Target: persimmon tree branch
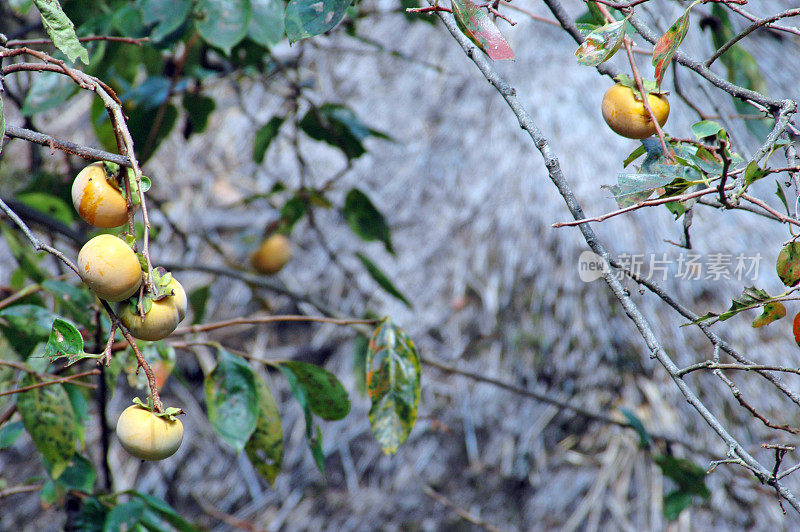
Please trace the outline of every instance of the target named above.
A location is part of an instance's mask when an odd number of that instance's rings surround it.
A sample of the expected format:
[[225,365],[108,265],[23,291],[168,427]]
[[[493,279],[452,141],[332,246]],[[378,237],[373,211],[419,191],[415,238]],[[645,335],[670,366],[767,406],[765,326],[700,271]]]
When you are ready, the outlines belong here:
[[240,325],[255,325],[279,322],[310,322],[325,323],[344,326],[353,325],[374,325],[380,322],[380,320],[359,319],[344,319],[322,316],[290,315],[269,315],[271,316],[249,317],[245,317],[178,328],[173,332],[171,336],[197,333],[210,331]]
[[45,251],[55,256],[72,270],[80,277],[80,272],[77,266],[59,250],[41,241],[19,217],[14,211],[12,211],[4,201],[0,198],[0,209],[4,212],[6,216],[12,220],[25,235],[31,243],[35,250],[40,251]]
[[130,167],[131,163],[128,157],[85,146],[17,126],[6,124],[5,136],[24,140],[54,149],[89,160],[99,160],[113,162],[121,166]]
[[[651,358],[655,358],[662,365],[687,401],[726,444],[731,451],[750,469],[759,480],[772,485],[791,506],[800,513],[800,504],[793,493],[779,482],[770,471],[754,458],[708,409],[682,377],[678,375],[679,369],[668,354],[653,331],[649,323],[620,281],[607,269],[603,274],[603,278],[639,331],[648,349]],[[542,155],[549,177],[560,193],[572,215],[577,221],[586,217],[561,169],[560,164],[551,147],[549,141],[534,122],[518,98],[516,92],[494,68],[480,50],[473,46],[457,27],[452,17],[437,12],[446,28],[487,80],[501,95],[517,118],[520,126],[529,136]],[[610,256],[605,246],[587,223],[578,226],[585,241],[594,252],[608,262]],[[432,5],[434,0],[427,0]]]

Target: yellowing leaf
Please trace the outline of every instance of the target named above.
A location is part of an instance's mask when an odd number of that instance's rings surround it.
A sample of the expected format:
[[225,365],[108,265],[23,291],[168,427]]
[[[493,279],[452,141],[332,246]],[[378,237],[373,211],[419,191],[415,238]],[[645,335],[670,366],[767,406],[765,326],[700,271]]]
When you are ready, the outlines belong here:
[[786,316],[786,308],[780,301],[776,301],[764,305],[762,314],[755,318],[752,324],[753,328],[758,328],[782,318]]
[[387,316],[375,330],[369,345],[366,361],[366,379],[367,391],[372,401],[369,417],[374,434],[385,453],[394,453],[407,438],[415,424],[420,396],[420,382],[421,376],[420,359],[413,342],[402,328],[396,327]]
[[616,53],[623,41],[627,19],[628,18],[610,23],[596,29],[591,32],[575,52],[576,58],[580,64],[588,66],[596,66],[609,59]]

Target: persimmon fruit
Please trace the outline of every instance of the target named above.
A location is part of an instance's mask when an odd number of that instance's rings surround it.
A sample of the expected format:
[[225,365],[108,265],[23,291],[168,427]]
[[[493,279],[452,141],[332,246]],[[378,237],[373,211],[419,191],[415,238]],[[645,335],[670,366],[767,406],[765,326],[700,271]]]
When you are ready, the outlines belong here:
[[162,460],[174,454],[179,448],[182,442],[184,430],[181,421],[176,418],[171,420],[166,417],[160,416],[138,405],[132,405],[123,411],[117,422],[116,431],[118,439],[123,447],[128,453],[137,458],[150,461]]
[[[656,133],[656,128],[647,111],[642,100],[637,98],[631,88],[619,83],[609,88],[604,95],[602,103],[602,114],[605,121],[613,131],[624,137],[635,139],[641,139],[649,137]],[[651,109],[659,124],[663,126],[667,121],[670,109],[668,99],[662,94],[649,93],[647,97]]]
[[71,195],[73,204],[80,217],[88,223],[98,228],[110,228],[119,226],[127,223],[128,217],[127,201],[120,190],[111,183],[104,163],[96,162],[87,166],[79,172],[72,184]]
[[118,302],[129,298],[139,289],[142,279],[142,270],[139,260],[133,250],[121,239],[113,235],[103,234],[90,239],[81,249],[78,256],[78,266],[82,279],[99,298],[112,302]]

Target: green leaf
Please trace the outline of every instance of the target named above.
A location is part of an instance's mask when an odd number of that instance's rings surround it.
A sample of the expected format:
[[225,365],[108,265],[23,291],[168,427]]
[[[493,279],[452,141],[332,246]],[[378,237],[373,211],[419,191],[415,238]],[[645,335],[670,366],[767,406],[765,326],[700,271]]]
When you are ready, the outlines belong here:
[[38,265],[43,254],[38,254],[26,243],[24,245],[6,223],[0,226],[0,231],[6,239],[9,248],[20,268],[24,272],[25,276],[38,283],[42,282],[50,276],[45,274]]
[[267,47],[271,47],[282,41],[285,34],[285,7],[283,2],[279,0],[251,0],[252,8],[252,15],[248,31],[248,35],[251,39],[260,44]]
[[128,489],[125,493],[138,497],[146,503],[149,509],[156,513],[179,531],[182,532],[199,532],[200,529],[178,515],[176,511],[168,504],[160,498],[144,493]]
[[254,467],[272,486],[281,469],[283,457],[283,437],[281,419],[275,400],[265,382],[260,376],[256,376],[256,383],[259,397],[258,404],[259,410],[256,428],[246,445],[245,450],[250,461]]
[[256,132],[253,150],[253,161],[257,163],[263,163],[266,152],[272,142],[277,136],[281,126],[286,118],[274,116],[263,126]]
[[691,505],[693,497],[693,494],[678,490],[674,490],[666,495],[663,500],[663,511],[664,515],[669,521],[673,521],[677,519],[682,511]]
[[786,313],[786,309],[782,302],[778,301],[773,301],[775,302],[768,303],[763,306],[762,314],[755,318],[752,324],[753,328],[758,328],[785,317]]
[[204,384],[208,417],[211,424],[221,438],[240,453],[256,427],[258,415],[258,395],[254,373],[244,360],[222,348],[218,348],[218,362],[214,369],[206,376]]
[[24,116],[32,116],[55,108],[61,105],[78,92],[79,88],[68,76],[55,72],[43,72],[36,75],[26,96],[20,113]]
[[652,64],[655,68],[655,76],[657,85],[661,85],[666,69],[678,48],[684,39],[687,33],[689,25],[689,18],[692,7],[702,0],[695,0],[685,11],[683,15],[677,20],[673,24],[661,38],[655,43],[653,53]]
[[363,254],[357,251],[356,255],[371,277],[377,282],[379,286],[389,294],[406,304],[410,308],[414,308],[411,304],[399,290],[394,285],[384,273],[369,259]]
[[710,492],[705,484],[705,480],[707,473],[705,469],[697,465],[686,459],[668,455],[656,454],[653,457],[654,462],[658,465],[664,475],[676,483],[679,489],[684,492],[693,495],[698,495],[705,498],[710,497]]
[[719,132],[724,130],[717,122],[709,120],[703,120],[692,125],[691,127],[692,131],[698,140],[701,140],[708,137],[716,137]]
[[745,310],[759,306],[762,303],[771,299],[771,297],[768,293],[761,289],[760,290],[753,286],[744,288],[742,295],[732,300],[731,307],[719,316],[719,321],[724,321]]
[[193,317],[192,324],[202,323],[206,312],[207,304],[210,294],[210,285],[205,285],[191,290],[188,296],[188,301],[192,310]]
[[596,66],[611,58],[618,50],[622,44],[626,29],[627,19],[625,19],[606,24],[592,31],[587,36],[575,53],[578,63],[587,66]]
[[297,196],[294,196],[285,202],[280,212],[281,218],[281,230],[285,232],[290,232],[296,223],[304,216],[307,211],[306,202],[301,198]]
[[302,39],[318,35],[327,32],[338,24],[344,16],[351,0],[290,0],[285,11],[285,31],[291,43]]
[[311,108],[299,123],[300,128],[313,139],[325,142],[342,150],[349,159],[355,159],[367,152],[361,142],[369,136],[373,136],[387,140],[392,140],[388,135],[364,125],[352,110],[344,106],[330,103],[326,103],[318,108]]
[[369,347],[369,339],[366,335],[358,334],[354,337],[353,356],[353,371],[356,382],[357,389],[362,396],[366,394],[366,360]]
[[75,530],[82,532],[103,532],[103,525],[109,510],[101,501],[94,497],[85,497],[82,506],[74,521]]
[[415,424],[420,396],[420,384],[421,374],[420,359],[413,342],[402,329],[395,326],[387,316],[375,330],[371,339],[366,361],[367,374],[366,378],[367,390],[372,403],[369,413],[369,417],[374,434],[385,453],[394,453],[407,438]]
[[139,152],[139,162],[143,164],[146,161],[153,155],[160,145],[166,138],[172,130],[177,120],[178,112],[174,105],[168,105],[165,109],[164,117],[154,137],[154,141],[150,142],[149,138],[154,124],[152,120],[152,112],[142,109],[135,109],[125,113],[129,116],[128,125],[135,144],[144,148]]
[[74,63],[79,57],[84,64],[89,64],[89,57],[88,52],[78,39],[73,24],[63,11],[58,0],[33,0],[40,12],[43,24],[55,46],[69,58],[69,61]]
[[15,197],[21,202],[67,225],[71,225],[74,221],[75,217],[73,215],[74,210],[72,206],[67,204],[64,200],[54,195],[42,192],[30,192],[18,194]]
[[794,241],[785,246],[780,252],[777,259],[776,268],[777,273],[782,282],[787,286],[794,286],[800,282],[800,242]]
[[282,372],[288,383],[291,391],[300,405],[304,413],[306,432],[306,439],[313,456],[316,464],[321,473],[325,476],[324,459],[324,455],[322,449],[322,437],[320,429],[315,426],[306,387],[301,384],[298,378],[290,368],[284,365],[278,365],[278,369]]
[[[27,431],[30,435],[39,451],[51,466],[50,472],[53,479],[58,479],[70,463],[76,450],[76,434],[74,413],[66,391],[60,383],[36,388],[17,394],[17,407]],[[43,381],[29,372],[21,381],[21,387],[32,385]]]
[[777,189],[775,193],[780,200],[784,206],[788,216],[791,216],[788,205],[787,200],[779,182],[776,180]]
[[139,523],[145,510],[146,506],[145,502],[140,499],[132,499],[126,503],[115,506],[108,514],[105,521],[103,529],[104,532],[113,532],[133,530],[135,525]]
[[510,60],[514,59],[513,51],[498,28],[486,12],[470,0],[452,0],[451,4],[454,18],[459,29],[492,60]]
[[151,40],[157,43],[165,38],[178,29],[183,25],[190,13],[192,4],[190,0],[139,0],[138,4],[141,6],[142,18],[142,22],[146,25],[154,25],[150,33]]
[[640,145],[632,152],[626,158],[623,162],[623,166],[626,167],[635,160],[637,159],[645,153],[645,147],[642,145]]
[[201,133],[205,131],[208,123],[209,117],[216,107],[214,99],[203,95],[191,93],[185,93],[182,101],[182,105],[186,112],[191,128],[191,133]]
[[651,439],[650,435],[645,428],[641,420],[631,410],[624,408],[618,408],[628,420],[631,426],[637,433],[640,439],[640,447],[645,448],[649,446]]
[[336,377],[325,369],[316,365],[298,361],[284,361],[279,363],[282,373],[292,372],[296,380],[296,386],[302,388],[307,399],[311,411],[326,420],[338,420],[344,418],[350,410],[350,402],[347,392]]
[[65,356],[68,360],[67,366],[71,365],[84,358],[99,358],[101,355],[89,355],[83,352],[84,345],[82,336],[75,326],[69,322],[59,318],[54,321],[45,349],[44,355],[52,362]]
[[82,448],[85,448],[85,424],[89,421],[88,406],[84,390],[77,386],[66,382],[64,386],[70,400],[75,416],[75,421],[76,431]]
[[383,215],[374,205],[368,196],[358,188],[352,188],[346,196],[343,211],[344,216],[352,231],[363,240],[368,241],[380,240],[390,254],[395,254],[391,240],[390,229]]
[[87,494],[92,493],[96,477],[96,473],[91,462],[80,454],[76,453],[69,465],[59,477],[56,482],[59,486],[67,490],[73,490],[82,492]]
[[745,179],[746,185],[750,185],[755,181],[769,174],[766,170],[761,169],[756,161],[751,161],[747,166],[745,170]]
[[223,50],[226,54],[230,54],[231,49],[247,35],[251,16],[251,4],[249,0],[198,0],[195,8],[198,15],[195,25],[202,38],[209,44]]
[[0,450],[11,447],[17,440],[24,430],[24,425],[22,421],[16,421],[14,422],[8,423],[0,427]]
[[[734,44],[719,58],[727,69],[727,79],[735,84],[763,94],[767,94],[767,84],[759,69],[758,62],[753,56],[738,44]],[[712,16],[716,19],[718,23],[710,26],[713,44],[717,49],[732,38],[735,34],[726,9],[718,4],[714,4],[711,9]],[[766,138],[773,126],[773,119],[764,119],[756,120],[745,120],[745,126],[757,139],[762,140]],[[734,105],[738,113],[743,114],[752,113],[753,108],[748,102],[732,96]]]
[[634,205],[649,198],[657,188],[661,188],[670,183],[674,180],[674,176],[665,174],[653,173],[640,173],[632,174],[619,172],[617,176],[617,185],[601,185],[601,187],[610,191],[614,197],[620,208]]
[[27,357],[38,343],[46,341],[49,337],[51,328],[57,316],[42,307],[34,305],[14,305],[0,310],[0,328],[14,349],[23,357]]

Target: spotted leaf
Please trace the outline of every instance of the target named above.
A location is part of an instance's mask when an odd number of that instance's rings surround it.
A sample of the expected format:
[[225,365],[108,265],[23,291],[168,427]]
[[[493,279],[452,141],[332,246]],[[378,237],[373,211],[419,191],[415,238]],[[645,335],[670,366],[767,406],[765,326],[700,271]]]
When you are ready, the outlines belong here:
[[656,83],[660,86],[666,69],[675,53],[685,37],[688,31],[690,10],[702,0],[697,0],[688,7],[684,13],[667,31],[654,45],[652,64],[655,68]]
[[[17,408],[21,415],[23,423],[39,451],[50,466],[51,475],[55,480],[66,470],[76,450],[76,440],[77,434],[74,414],[68,394],[60,383],[31,389],[17,395]],[[29,373],[20,381],[21,388],[43,382],[39,377]]]
[[464,34],[493,60],[507,60],[514,59],[513,51],[498,28],[490,18],[487,12],[480,8],[470,0],[451,0],[452,10],[457,25]]
[[385,453],[394,453],[407,438],[416,422],[420,393],[421,368],[419,355],[413,342],[402,328],[396,327],[387,316],[375,330],[369,344],[366,360],[366,381],[367,391],[372,403],[369,416],[374,435]]
[[590,32],[575,53],[577,59],[580,64],[588,66],[596,66],[611,58],[618,50],[623,41],[628,18],[613,22],[597,28]]

